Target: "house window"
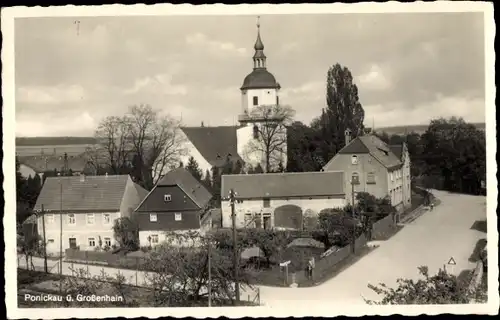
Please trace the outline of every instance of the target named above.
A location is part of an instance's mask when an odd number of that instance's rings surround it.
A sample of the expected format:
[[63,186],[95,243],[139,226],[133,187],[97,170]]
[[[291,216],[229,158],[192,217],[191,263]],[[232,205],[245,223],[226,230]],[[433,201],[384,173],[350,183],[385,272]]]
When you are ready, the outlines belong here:
[[391,181],[394,181],[394,173],[392,172],[391,171],[390,176]]
[[359,178],[359,174],[355,172],[352,174],[351,183],[356,185],[359,184],[360,184]]
[[95,221],[95,217],[93,213],[89,213],[88,215],[87,213],[87,224],[92,225],[93,225]]
[[270,206],[270,199],[268,198],[264,198],[263,201],[263,207],[265,208],[269,208]]
[[372,172],[367,174],[367,184],[375,184],[376,182],[375,177],[375,173]]
[[75,225],[76,223],[76,219],[74,214],[69,214],[67,215],[68,219],[68,224],[71,225]]
[[276,104],[279,105],[279,96],[276,96]]
[[88,238],[88,246],[91,247],[95,247],[96,245],[96,243],[95,238]]
[[253,96],[253,106],[257,106],[258,104],[258,97],[257,96]]
[[181,221],[182,219],[182,214],[180,213],[175,213],[175,221]]
[[54,223],[55,221],[55,219],[54,214],[46,214],[45,217],[46,223]]
[[357,165],[358,163],[358,157],[356,155],[352,155],[351,158],[351,162],[353,165]]
[[103,216],[103,224],[110,224],[110,214],[108,213],[104,213]]
[[170,202],[171,200],[171,195],[169,194],[165,194],[164,197],[164,202]]
[[157,214],[150,214],[150,222],[157,222]]
[[53,244],[54,243],[54,239],[48,239],[47,242],[49,244]]
[[104,245],[107,247],[111,247],[111,238],[107,237],[105,237],[104,240]]
[[157,244],[159,243],[159,239],[157,234],[153,234],[150,236],[150,240],[152,244]]
[[244,218],[245,227],[247,227],[251,224],[252,220],[252,214],[250,213],[246,213],[244,217]]

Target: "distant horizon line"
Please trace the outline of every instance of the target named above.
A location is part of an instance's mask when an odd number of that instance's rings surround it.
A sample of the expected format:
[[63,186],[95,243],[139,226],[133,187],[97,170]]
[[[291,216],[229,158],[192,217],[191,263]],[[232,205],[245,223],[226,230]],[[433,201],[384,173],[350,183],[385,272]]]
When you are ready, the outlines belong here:
[[[16,136],[16,139],[35,139],[58,138],[82,139],[97,139],[90,135],[81,136],[71,135],[55,135],[53,136]],[[416,128],[421,129],[430,125],[428,124],[416,124],[412,125],[404,125],[388,126],[375,128],[375,131],[383,130],[388,130],[392,131],[402,129],[412,128]],[[484,122],[469,122],[476,126],[484,126],[487,124]],[[203,126],[206,128],[227,127],[232,127],[230,126],[207,126]],[[182,126],[188,128],[203,128],[200,126]],[[368,125],[364,127],[374,129]]]

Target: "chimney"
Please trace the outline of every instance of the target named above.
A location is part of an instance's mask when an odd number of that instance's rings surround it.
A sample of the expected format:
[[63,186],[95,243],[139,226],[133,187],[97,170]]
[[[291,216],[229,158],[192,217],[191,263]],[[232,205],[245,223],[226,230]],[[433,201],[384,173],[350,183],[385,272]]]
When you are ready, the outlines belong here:
[[351,139],[351,131],[348,127],[345,131],[345,145],[348,145],[350,143]]
[[80,182],[85,182],[85,176],[82,172],[80,175]]

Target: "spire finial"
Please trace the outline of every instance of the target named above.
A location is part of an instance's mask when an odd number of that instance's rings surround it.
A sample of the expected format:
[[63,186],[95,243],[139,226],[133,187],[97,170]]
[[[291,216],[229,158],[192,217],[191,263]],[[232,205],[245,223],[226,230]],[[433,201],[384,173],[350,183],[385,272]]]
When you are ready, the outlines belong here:
[[257,16],[257,28],[260,29],[260,16]]

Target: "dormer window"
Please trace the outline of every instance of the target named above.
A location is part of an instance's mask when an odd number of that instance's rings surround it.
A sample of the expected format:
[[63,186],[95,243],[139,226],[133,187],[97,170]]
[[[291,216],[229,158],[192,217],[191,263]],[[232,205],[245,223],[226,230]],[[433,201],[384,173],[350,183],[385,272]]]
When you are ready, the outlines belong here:
[[169,194],[165,194],[164,197],[164,202],[170,202],[171,200],[171,195]]
[[357,165],[358,163],[358,159],[357,155],[352,155],[351,158],[351,162],[353,165]]

